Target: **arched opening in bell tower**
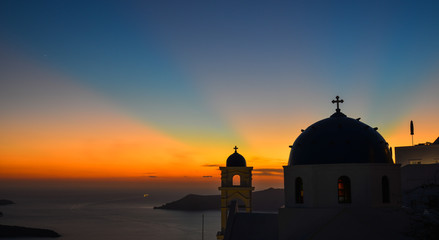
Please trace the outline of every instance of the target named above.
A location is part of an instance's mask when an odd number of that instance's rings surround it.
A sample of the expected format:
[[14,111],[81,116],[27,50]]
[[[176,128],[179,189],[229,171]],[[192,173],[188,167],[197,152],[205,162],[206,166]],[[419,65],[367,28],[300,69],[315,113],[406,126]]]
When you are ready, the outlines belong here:
[[240,186],[241,184],[241,179],[240,175],[236,174],[238,175],[234,175],[232,179],[232,185],[235,186]]

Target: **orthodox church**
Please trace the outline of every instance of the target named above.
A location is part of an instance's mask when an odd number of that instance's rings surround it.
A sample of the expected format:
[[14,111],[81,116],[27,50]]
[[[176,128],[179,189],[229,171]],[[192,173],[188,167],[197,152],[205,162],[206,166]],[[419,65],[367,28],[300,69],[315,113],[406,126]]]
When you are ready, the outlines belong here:
[[401,194],[400,165],[394,164],[388,144],[378,131],[357,119],[350,118],[341,112],[339,104],[344,102],[337,97],[331,102],[337,105],[336,111],[330,117],[314,123],[302,132],[291,147],[288,165],[284,167],[284,179],[285,205],[276,213],[252,213],[251,201],[252,193],[252,167],[248,167],[244,157],[236,151],[228,158],[225,167],[221,167],[221,229],[217,235],[217,239],[277,239],[281,240],[294,239],[410,239],[405,233],[409,224],[408,216],[400,209]]

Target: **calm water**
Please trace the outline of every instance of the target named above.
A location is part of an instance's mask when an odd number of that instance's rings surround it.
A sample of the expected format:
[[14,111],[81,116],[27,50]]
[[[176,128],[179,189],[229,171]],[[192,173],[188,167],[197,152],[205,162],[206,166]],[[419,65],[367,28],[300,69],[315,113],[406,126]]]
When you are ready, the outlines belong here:
[[118,239],[195,239],[201,239],[202,213],[205,217],[205,239],[214,239],[220,226],[220,211],[193,212],[160,210],[154,210],[153,206],[160,206],[163,202],[152,197],[145,198],[140,194],[83,194],[62,194],[58,195],[51,195],[33,197],[29,195],[6,197],[18,203],[13,205],[0,206],[0,210],[4,215],[0,220],[0,224],[44,228],[55,230],[62,235],[61,240],[68,240],[79,239],[88,240],[105,239],[109,240]]

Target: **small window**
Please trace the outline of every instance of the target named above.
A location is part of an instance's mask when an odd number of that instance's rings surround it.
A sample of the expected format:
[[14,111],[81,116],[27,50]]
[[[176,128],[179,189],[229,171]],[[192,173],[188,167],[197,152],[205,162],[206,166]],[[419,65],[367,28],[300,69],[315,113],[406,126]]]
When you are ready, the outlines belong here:
[[409,164],[422,164],[422,163],[421,159],[411,159],[410,161],[409,159]]
[[351,192],[350,179],[346,176],[341,176],[338,180],[338,202],[341,203],[351,203]]
[[233,186],[240,186],[241,184],[240,180],[240,176],[238,175],[234,175],[233,178],[232,182],[233,181],[232,185],[233,183]]
[[382,199],[383,203],[390,203],[390,194],[389,181],[387,176],[383,176],[382,179]]
[[297,177],[295,181],[295,191],[296,203],[304,203],[303,196],[303,182],[301,178],[299,177]]

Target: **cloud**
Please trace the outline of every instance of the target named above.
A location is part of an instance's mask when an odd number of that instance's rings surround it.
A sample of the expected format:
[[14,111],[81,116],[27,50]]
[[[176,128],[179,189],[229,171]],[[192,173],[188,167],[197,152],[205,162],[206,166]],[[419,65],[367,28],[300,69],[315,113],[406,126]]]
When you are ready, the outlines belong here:
[[258,169],[254,169],[253,171],[253,175],[264,176],[282,176],[283,172],[283,169],[275,168],[260,168]]
[[156,178],[158,176],[150,175],[152,176],[147,176],[151,178]]
[[201,176],[204,178],[212,178],[212,176]]
[[217,164],[205,164],[200,166],[204,167],[218,167],[221,165]]

